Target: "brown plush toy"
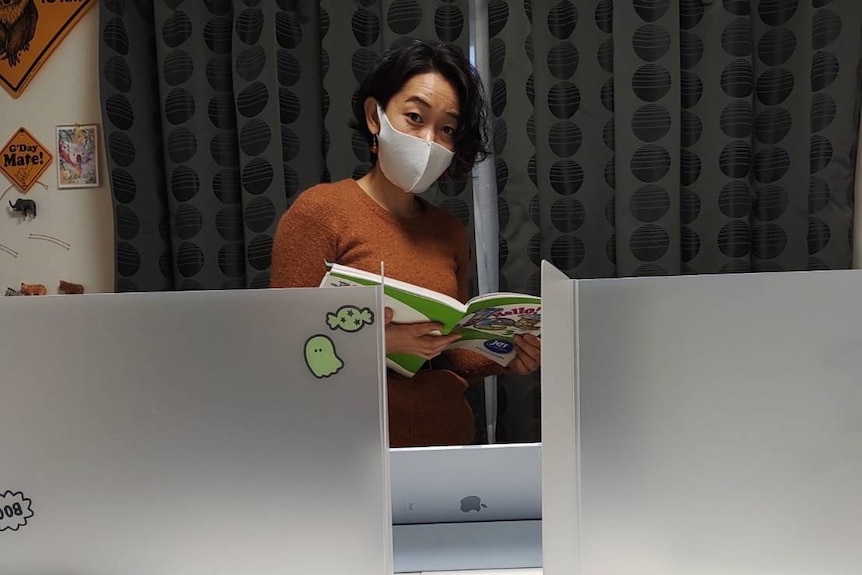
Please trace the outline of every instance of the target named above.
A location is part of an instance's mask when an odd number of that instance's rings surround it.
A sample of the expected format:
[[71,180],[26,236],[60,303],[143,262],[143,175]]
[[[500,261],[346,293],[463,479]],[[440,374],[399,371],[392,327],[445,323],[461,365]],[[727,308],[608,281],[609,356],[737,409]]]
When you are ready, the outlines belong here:
[[42,284],[28,284],[22,283],[20,292],[25,296],[38,295],[46,295],[47,291],[46,287]]
[[64,281],[65,280],[60,280],[58,291],[59,293],[68,294],[84,294],[84,288],[82,284],[78,284]]

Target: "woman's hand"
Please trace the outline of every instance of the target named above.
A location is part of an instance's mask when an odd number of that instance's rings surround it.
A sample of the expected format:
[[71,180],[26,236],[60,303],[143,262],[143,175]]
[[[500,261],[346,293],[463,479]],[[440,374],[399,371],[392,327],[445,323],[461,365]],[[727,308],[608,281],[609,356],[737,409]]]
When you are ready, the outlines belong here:
[[433,334],[442,328],[439,323],[427,322],[408,324],[397,324],[392,322],[393,311],[388,306],[385,310],[385,344],[386,354],[399,353],[413,354],[426,359],[431,359],[437,356],[450,344],[461,338],[460,334],[438,335]]
[[541,359],[541,339],[529,334],[515,336],[514,340],[516,347],[516,357],[508,364],[508,369],[514,373],[520,375],[527,375],[535,371],[539,367]]

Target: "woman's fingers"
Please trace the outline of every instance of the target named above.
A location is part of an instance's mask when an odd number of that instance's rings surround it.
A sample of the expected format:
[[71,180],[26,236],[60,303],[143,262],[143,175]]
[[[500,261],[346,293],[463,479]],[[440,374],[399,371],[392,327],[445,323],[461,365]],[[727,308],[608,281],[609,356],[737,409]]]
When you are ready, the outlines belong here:
[[541,341],[537,338],[529,334],[522,336],[515,336],[515,343],[519,353],[526,357],[529,362],[534,362],[538,367],[541,357]]
[[422,322],[424,323],[405,324],[412,334],[418,337],[421,336],[426,336],[443,328],[441,324],[432,322]]
[[515,373],[521,375],[526,375],[532,373],[539,367],[541,358],[541,341],[537,338],[529,334],[515,337],[516,352],[516,356],[509,365],[509,369]]
[[387,353],[404,353],[417,355],[426,359],[430,359],[437,356],[454,341],[460,338],[460,334],[438,335],[442,327],[439,323],[431,322],[424,322],[415,324],[388,324],[386,328],[386,347]]
[[523,362],[520,356],[516,356],[509,365],[509,370],[519,375],[527,375],[531,372],[527,366]]
[[440,354],[452,343],[461,338],[460,334],[451,334],[444,336],[434,336],[436,335],[423,336],[423,357],[430,359]]

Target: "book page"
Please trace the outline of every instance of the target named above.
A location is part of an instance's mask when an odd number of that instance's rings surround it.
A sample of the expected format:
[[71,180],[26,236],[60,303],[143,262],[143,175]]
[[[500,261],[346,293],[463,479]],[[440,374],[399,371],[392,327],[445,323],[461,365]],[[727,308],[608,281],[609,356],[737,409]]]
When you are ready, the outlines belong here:
[[515,353],[514,336],[518,335],[531,334],[537,337],[541,337],[541,310],[540,299],[532,296],[509,297],[518,294],[507,294],[503,297],[489,298],[480,304],[474,302],[467,314],[459,323],[455,330],[462,334],[462,338],[449,347],[463,349],[469,349],[485,356],[504,366],[514,359]]

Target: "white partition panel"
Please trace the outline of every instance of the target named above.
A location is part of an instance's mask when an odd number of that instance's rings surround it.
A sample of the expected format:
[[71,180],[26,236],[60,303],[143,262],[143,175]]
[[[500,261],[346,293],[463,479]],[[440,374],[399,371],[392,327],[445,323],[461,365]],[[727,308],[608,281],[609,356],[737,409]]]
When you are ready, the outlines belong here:
[[[546,308],[555,310],[575,306],[568,326],[563,320],[546,323],[544,333],[543,401],[560,402],[570,395],[578,401],[546,408],[543,433],[544,451],[569,461],[545,464],[544,495],[547,510],[562,502],[557,513],[544,516],[545,574],[618,575],[686,575],[695,574],[762,575],[839,575],[859,573],[862,559],[862,271],[840,271],[571,281],[569,305],[562,284],[546,269]],[[572,342],[571,330],[578,335],[574,348],[551,355],[548,339]],[[578,494],[575,504],[569,504],[572,491]]]
[[577,502],[579,494],[579,475],[577,469],[576,444],[577,387],[575,381],[577,370],[577,285],[547,261],[542,261],[542,300],[544,309],[542,331],[541,411],[542,417],[542,521],[543,569],[546,574],[574,574],[576,553],[572,550],[580,539],[577,515]]
[[305,289],[8,297],[0,301],[0,323],[6,331],[0,355],[0,509],[13,512],[0,518],[0,571],[6,575],[45,573],[101,575],[214,575],[244,573],[354,573],[372,575],[391,573],[391,527],[383,352],[382,295],[378,288],[346,288],[337,290]]

